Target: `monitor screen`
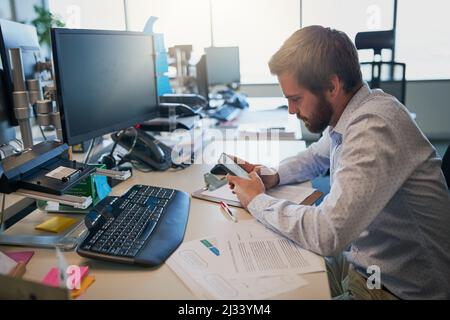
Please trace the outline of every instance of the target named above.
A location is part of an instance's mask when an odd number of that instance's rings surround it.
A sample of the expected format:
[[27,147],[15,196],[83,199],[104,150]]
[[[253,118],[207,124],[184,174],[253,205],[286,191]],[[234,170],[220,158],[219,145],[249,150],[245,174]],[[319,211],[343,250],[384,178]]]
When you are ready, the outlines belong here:
[[205,49],[206,59],[207,78],[210,86],[219,85],[226,85],[240,83],[240,72],[239,47],[211,47]]
[[201,59],[199,61],[196,65],[196,77],[197,89],[198,93],[207,99],[209,99],[209,88],[207,76],[206,65],[206,56],[202,55]]
[[35,65],[40,59],[40,47],[36,29],[35,27],[11,21],[0,19],[0,55],[1,61],[2,79],[4,87],[6,91],[5,104],[7,115],[12,125],[17,125],[18,123],[14,115],[13,97],[12,93],[14,89],[13,84],[12,68],[11,63],[10,49],[16,48],[20,48],[22,53],[22,62],[25,79],[35,79],[36,74],[35,69]]
[[[0,146],[8,143],[16,138],[15,129],[12,127],[8,118],[8,114],[7,110],[8,110],[6,101],[7,97],[7,92],[3,82],[3,75],[0,79]],[[2,159],[4,155],[0,154],[0,159]]]
[[151,35],[136,32],[91,30],[52,29],[52,41],[59,106],[61,114],[64,141],[71,145],[76,144],[115,131],[121,130],[138,123],[155,117],[157,113],[157,101],[155,68],[153,44]]

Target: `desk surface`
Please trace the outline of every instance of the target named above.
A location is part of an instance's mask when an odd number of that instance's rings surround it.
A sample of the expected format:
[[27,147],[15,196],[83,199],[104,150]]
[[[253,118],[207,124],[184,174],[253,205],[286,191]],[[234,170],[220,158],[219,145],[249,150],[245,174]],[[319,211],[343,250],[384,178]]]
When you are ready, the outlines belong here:
[[[166,264],[156,269],[149,269],[138,267],[85,259],[79,256],[74,252],[65,253],[68,264],[81,265],[88,265],[96,279],[82,299],[196,299],[193,294]],[[180,172],[161,172],[143,173],[135,172],[133,178],[113,188],[113,195],[121,195],[130,187],[135,184],[145,184],[177,189],[191,193],[203,185],[203,174],[212,168],[212,164],[196,164]],[[207,235],[214,234],[228,219],[216,204],[192,198],[191,203],[189,220],[185,236],[185,241],[193,240]],[[327,276],[325,272],[303,275],[310,285],[276,297],[276,299],[330,299]],[[41,281],[49,270],[57,264],[54,250],[44,249],[29,249],[35,251],[35,255],[28,265],[24,278],[36,281]],[[267,142],[257,142],[253,141],[245,144],[229,142],[217,142],[213,152],[225,151],[245,158],[247,148],[258,144],[257,153],[251,152],[250,160],[255,157],[262,159],[267,149],[259,147]],[[37,210],[9,230],[12,234],[25,231],[36,233],[32,228],[49,216]],[[295,154],[306,147],[303,141],[280,141],[277,149],[272,150],[271,154],[278,153],[278,158],[282,159]],[[239,220],[252,219],[250,215],[243,209],[236,209]],[[1,251],[18,251],[24,248],[2,246]]]
[[[243,111],[238,118],[228,123],[220,125],[219,128],[237,128],[241,125],[247,126],[250,125],[256,125],[260,128],[284,128],[285,131],[294,133],[296,137],[291,140],[302,139],[302,131],[300,122],[295,115],[290,115],[287,109],[275,108],[273,107],[281,105],[287,100],[283,98],[249,98],[250,108]],[[235,139],[237,132],[236,133],[223,138],[228,139]]]

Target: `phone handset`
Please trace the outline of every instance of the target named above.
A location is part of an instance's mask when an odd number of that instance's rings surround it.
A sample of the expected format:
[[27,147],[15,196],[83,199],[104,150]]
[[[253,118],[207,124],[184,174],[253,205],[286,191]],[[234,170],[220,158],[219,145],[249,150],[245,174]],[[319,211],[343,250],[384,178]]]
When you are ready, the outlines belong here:
[[123,158],[121,162],[132,160],[136,160],[141,162],[145,165],[156,171],[163,171],[172,167],[172,161],[171,157],[172,149],[141,129],[137,128],[132,130],[128,130],[121,134],[113,134],[112,139],[127,150],[128,150],[128,154]]

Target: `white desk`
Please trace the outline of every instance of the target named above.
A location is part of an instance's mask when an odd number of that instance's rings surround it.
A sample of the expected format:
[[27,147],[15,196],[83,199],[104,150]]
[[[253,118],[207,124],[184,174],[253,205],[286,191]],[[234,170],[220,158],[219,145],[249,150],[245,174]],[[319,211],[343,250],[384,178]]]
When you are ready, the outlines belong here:
[[224,139],[235,139],[238,135],[238,131],[236,130],[240,125],[249,126],[255,125],[259,128],[284,128],[286,132],[295,133],[295,139],[289,139],[283,138],[283,140],[297,140],[302,139],[302,135],[301,122],[297,119],[296,115],[291,115],[286,108],[277,108],[287,104],[287,99],[280,97],[249,97],[248,100],[249,104],[249,108],[242,111],[238,118],[230,122],[222,124],[212,129],[224,130],[229,129],[226,135],[222,133]]
[[[74,252],[67,252],[65,255],[68,263],[76,265],[89,265],[91,274],[96,278],[94,283],[81,298],[86,299],[196,299],[193,294],[167,265],[152,269],[86,259],[79,256]],[[196,164],[180,172],[161,172],[143,173],[135,172],[133,178],[115,187],[112,194],[121,195],[131,186],[135,184],[146,184],[177,189],[190,193],[203,186],[203,174],[211,169],[212,164]],[[219,230],[228,217],[223,214],[219,206],[213,203],[192,198],[191,203],[189,220],[185,236],[185,241],[193,240],[207,235],[214,234],[215,230]],[[330,299],[327,276],[325,272],[303,275],[310,285],[274,298],[278,299]],[[41,281],[49,270],[56,265],[55,251],[47,249],[31,249],[36,252],[28,265],[24,278],[36,281]],[[42,212],[36,211],[8,230],[12,233],[25,231],[35,233],[34,226],[49,217]],[[277,152],[280,159],[293,155],[305,148],[304,142],[298,141],[281,141]],[[224,151],[245,157],[245,149],[242,144],[224,143],[218,142],[216,152]],[[236,210],[239,220],[253,219],[245,210]],[[24,248],[12,247],[0,247],[1,251],[15,251],[24,250]],[[249,143],[255,145],[255,141]]]

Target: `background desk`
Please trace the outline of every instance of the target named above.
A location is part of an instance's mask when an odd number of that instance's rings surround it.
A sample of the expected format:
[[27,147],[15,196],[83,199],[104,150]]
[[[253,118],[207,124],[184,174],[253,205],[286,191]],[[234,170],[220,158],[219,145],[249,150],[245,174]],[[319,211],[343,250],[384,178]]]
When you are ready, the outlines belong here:
[[[294,133],[296,137],[292,140],[302,139],[303,133],[300,122],[295,115],[290,115],[287,108],[278,108],[287,104],[287,99],[280,97],[271,97],[258,98],[252,97],[254,98],[248,98],[249,108],[244,110],[239,116],[239,117],[229,123],[222,124],[219,128],[237,128],[241,125],[247,126],[251,126],[255,125],[259,128],[284,128],[288,132]],[[227,135],[225,139],[233,139],[238,135],[238,131],[235,129],[235,134]]]
[[[85,259],[79,256],[74,251],[65,253],[68,264],[81,265],[89,265],[91,274],[95,276],[96,281],[81,298],[87,299],[196,299],[192,293],[169,267],[165,264],[158,268],[152,269]],[[203,186],[203,174],[211,169],[212,164],[196,164],[184,170],[177,172],[162,172],[142,173],[135,171],[133,178],[119,185],[113,189],[112,195],[121,195],[130,187],[135,184],[146,184],[177,189],[190,193]],[[185,236],[185,242],[213,234],[220,229],[224,222],[230,221],[228,217],[224,215],[217,204],[196,199],[191,200],[190,214]],[[274,298],[278,299],[330,299],[327,276],[325,272],[304,275],[310,285]],[[25,278],[36,281],[41,281],[49,270],[56,265],[55,251],[46,249],[30,249],[36,252],[27,267]],[[33,228],[49,216],[37,210],[35,212],[10,229],[8,233],[26,232],[37,233]],[[281,141],[277,150],[279,159],[294,155],[306,147],[303,141]],[[225,151],[245,158],[247,144],[217,141],[215,152]],[[243,209],[235,209],[240,221],[253,218]],[[16,247],[0,247],[2,251],[16,251],[25,249]],[[267,141],[255,142],[251,140],[250,144],[263,144]],[[262,158],[264,154],[258,156],[256,153],[256,158]],[[83,218],[77,215],[78,220]]]

